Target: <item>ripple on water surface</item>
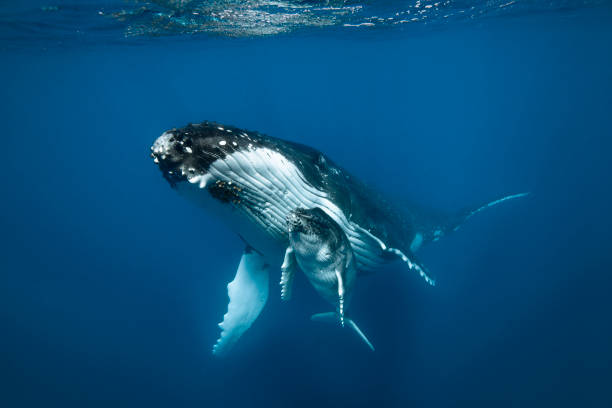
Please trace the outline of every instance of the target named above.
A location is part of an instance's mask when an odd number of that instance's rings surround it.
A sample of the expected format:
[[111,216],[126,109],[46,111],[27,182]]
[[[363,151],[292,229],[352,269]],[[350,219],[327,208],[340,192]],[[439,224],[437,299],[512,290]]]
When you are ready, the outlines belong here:
[[393,1],[367,0],[290,1],[272,0],[155,0],[107,1],[102,0],[85,5],[58,3],[3,6],[0,10],[0,43],[39,40],[63,42],[78,39],[86,41],[122,40],[128,38],[171,36],[202,33],[232,37],[242,37],[272,35],[300,30],[336,27],[347,30],[366,30],[376,28],[409,27],[429,25],[442,25],[450,22],[477,21],[493,17],[571,10],[605,4],[605,0],[562,0],[554,1],[534,0],[530,1],[512,0],[442,0],[438,1],[426,0]]

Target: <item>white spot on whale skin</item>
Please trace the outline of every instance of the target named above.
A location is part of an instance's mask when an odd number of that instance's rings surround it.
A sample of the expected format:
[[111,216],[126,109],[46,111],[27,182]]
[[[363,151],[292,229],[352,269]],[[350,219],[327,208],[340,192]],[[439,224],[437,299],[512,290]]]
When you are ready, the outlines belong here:
[[219,140],[219,145],[223,146],[226,145],[226,141],[225,140],[221,140],[220,142]]
[[192,149],[189,147],[185,147],[185,151],[190,154],[192,153]]

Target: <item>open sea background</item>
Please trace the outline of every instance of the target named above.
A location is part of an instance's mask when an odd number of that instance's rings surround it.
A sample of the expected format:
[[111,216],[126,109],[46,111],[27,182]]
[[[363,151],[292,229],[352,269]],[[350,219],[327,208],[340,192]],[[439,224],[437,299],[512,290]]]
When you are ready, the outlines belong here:
[[[459,18],[432,16],[433,23],[372,24],[376,10],[318,25],[283,21],[269,29],[257,20],[247,27],[219,16],[181,26],[168,4],[59,2],[50,4],[33,1],[0,5],[1,164],[0,237],[0,407],[371,407],[612,406],[612,241],[612,162],[612,8],[605,2],[510,2],[515,11]],[[399,265],[358,281],[351,312],[378,350],[372,354],[350,331],[310,322],[310,314],[330,309],[299,275],[292,302],[281,304],[277,282],[281,274],[272,274],[269,305],[226,359],[210,355],[227,302],[226,284],[232,279],[244,245],[221,221],[191,205],[171,190],[149,157],[149,146],[164,130],[209,119],[312,145],[398,202],[409,199],[450,212],[506,194],[529,191],[531,196],[480,213],[455,233],[421,250],[420,257],[438,280],[433,288]],[[434,2],[380,2],[380,15],[393,16],[400,4],[421,10]]]

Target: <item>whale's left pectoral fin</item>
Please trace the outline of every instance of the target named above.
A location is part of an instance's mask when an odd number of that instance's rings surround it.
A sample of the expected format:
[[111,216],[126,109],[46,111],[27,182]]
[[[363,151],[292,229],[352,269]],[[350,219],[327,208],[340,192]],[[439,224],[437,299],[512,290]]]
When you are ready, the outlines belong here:
[[286,249],[284,260],[281,269],[281,279],[280,283],[281,287],[281,299],[285,301],[290,300],[292,293],[292,286],[295,274],[295,269],[297,264],[292,246]]
[[[311,320],[313,321],[329,323],[335,323],[339,322],[339,315],[334,312],[328,312],[324,313],[318,313],[311,316]],[[352,319],[344,317],[344,321],[346,322],[348,326],[352,328],[355,333],[367,344],[371,351],[375,351],[375,348],[369,340]]]
[[420,262],[416,256],[412,253],[408,256],[402,252],[394,248],[389,248],[388,251],[397,255],[401,260],[407,264],[410,270],[415,271],[429,284],[432,286],[435,286],[436,282],[431,276],[424,264]]
[[267,300],[269,291],[269,268],[262,256],[251,248],[247,247],[243,254],[234,279],[227,286],[229,299],[228,310],[219,326],[221,330],[220,336],[213,348],[213,354],[220,356],[227,353],[235,344],[245,331],[249,328],[259,315]]

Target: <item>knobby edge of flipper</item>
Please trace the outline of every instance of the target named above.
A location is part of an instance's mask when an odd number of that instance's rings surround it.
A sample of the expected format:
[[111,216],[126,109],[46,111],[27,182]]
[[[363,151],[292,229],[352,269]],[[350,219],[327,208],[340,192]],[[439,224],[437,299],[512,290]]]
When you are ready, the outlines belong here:
[[281,300],[286,301],[290,300],[292,295],[292,288],[293,282],[295,275],[295,270],[297,266],[294,253],[293,254],[293,249],[290,245],[285,252],[284,260],[281,266],[281,278],[280,282],[281,290]]
[[408,265],[409,269],[418,273],[426,282],[432,286],[436,285],[435,281],[421,262],[417,260],[416,256],[412,253],[406,254],[402,251],[400,249],[389,247],[380,239],[365,229],[361,228],[362,232],[378,243],[383,253],[391,259],[396,259],[398,258]]
[[221,333],[211,352],[216,356],[226,355],[244,333],[253,323],[257,318],[267,302],[269,291],[269,267],[265,262],[263,256],[248,246],[242,256],[235,277],[227,286],[229,301],[227,311],[223,317],[223,321],[219,325]]
[[[325,312],[323,313],[318,313],[311,316],[311,321],[337,324],[340,320],[338,313],[334,312]],[[344,320],[347,325],[352,328],[355,333],[365,342],[371,351],[375,351],[374,347],[370,341],[353,320],[345,316]]]

